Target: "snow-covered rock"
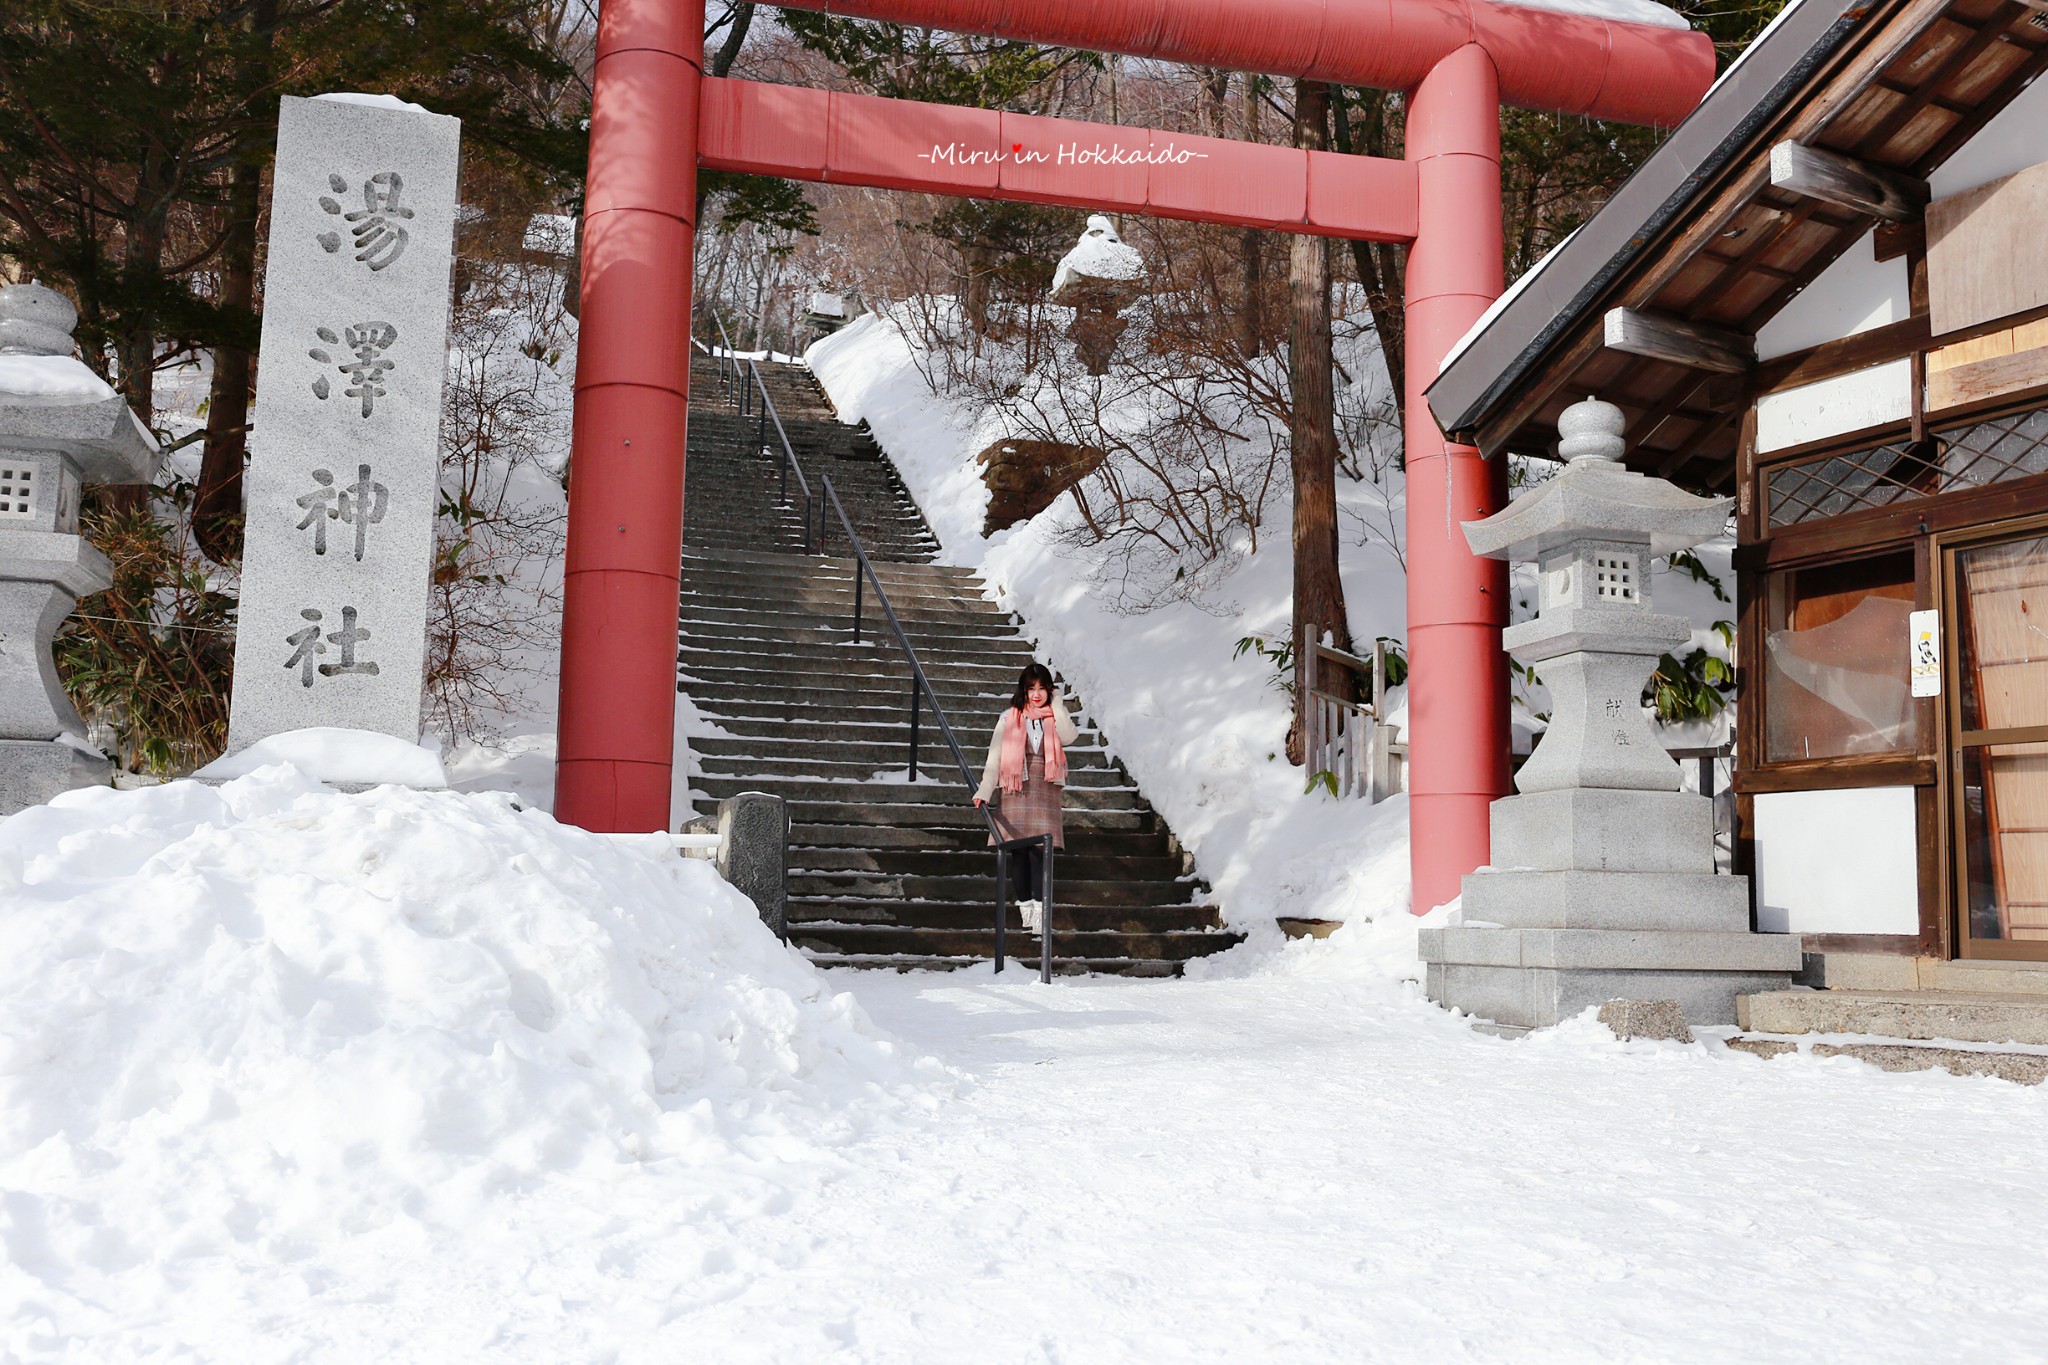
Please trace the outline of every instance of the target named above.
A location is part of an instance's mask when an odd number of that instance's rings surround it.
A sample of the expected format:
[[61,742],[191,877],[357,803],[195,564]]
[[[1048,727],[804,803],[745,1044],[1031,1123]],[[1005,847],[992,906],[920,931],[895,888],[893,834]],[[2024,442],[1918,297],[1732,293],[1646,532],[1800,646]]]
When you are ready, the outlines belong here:
[[1061,259],[1056,270],[1051,291],[1054,301],[1061,301],[1069,285],[1086,281],[1129,282],[1139,280],[1144,273],[1143,260],[1139,252],[1123,242],[1109,219],[1101,215],[1090,215],[1086,229],[1074,248]]

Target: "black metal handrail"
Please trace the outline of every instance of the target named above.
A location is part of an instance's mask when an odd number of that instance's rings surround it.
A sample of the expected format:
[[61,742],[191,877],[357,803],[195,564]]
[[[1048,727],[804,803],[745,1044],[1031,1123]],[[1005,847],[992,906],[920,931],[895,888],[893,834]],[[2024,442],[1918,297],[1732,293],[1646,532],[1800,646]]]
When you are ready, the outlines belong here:
[[[859,644],[864,611],[862,586],[871,580],[886,620],[906,658],[911,672],[908,775],[913,784],[917,779],[921,706],[928,701],[970,797],[979,789],[938,696],[926,674],[829,476],[820,476],[826,501],[840,522],[856,560],[854,642]],[[1045,860],[1045,894],[1041,909],[1040,942],[1040,981],[1049,983],[1051,975],[1056,846],[1052,834],[1016,839],[1002,839],[987,806],[977,805],[997,854],[997,891],[994,969],[999,974],[1005,967],[1005,941],[1008,900],[1008,856],[1035,843],[1043,848]]]
[[[742,416],[752,412],[757,415],[756,450],[764,455],[767,451],[766,426],[772,420],[782,451],[779,500],[785,507],[790,505],[789,483],[792,472],[803,495],[803,520],[802,553],[813,553],[813,526],[817,526],[822,537],[823,509],[815,497],[768,391],[756,360],[749,358],[745,362],[753,381],[751,387],[740,380],[735,401]],[[739,381],[739,358],[735,355],[721,316],[713,309],[711,315],[718,330],[725,355],[720,367],[722,386],[730,393],[734,381]],[[726,362],[732,366],[731,381],[726,376]]]

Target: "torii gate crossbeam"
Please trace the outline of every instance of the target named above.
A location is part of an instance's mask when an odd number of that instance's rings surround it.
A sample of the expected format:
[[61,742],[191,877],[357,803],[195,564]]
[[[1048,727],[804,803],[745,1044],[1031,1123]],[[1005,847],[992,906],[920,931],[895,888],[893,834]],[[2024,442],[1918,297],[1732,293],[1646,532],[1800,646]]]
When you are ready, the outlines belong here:
[[1405,161],[1304,150],[1146,129],[708,77],[700,95],[699,167],[824,182],[1172,217],[1345,238],[1406,242],[1416,236],[1416,169]]
[[1305,232],[1412,242],[1406,281],[1407,377],[1404,391],[1410,664],[1410,786],[1415,907],[1424,910],[1457,894],[1460,876],[1488,860],[1488,803],[1508,789],[1505,565],[1471,556],[1456,524],[1488,515],[1504,502],[1503,479],[1473,448],[1446,443],[1421,396],[1444,357],[1502,289],[1498,107],[1502,102],[1641,123],[1676,124],[1702,97],[1714,73],[1711,43],[1701,34],[1483,0],[1091,0],[1083,5],[1011,0],[830,0],[793,7],[1198,64],[1401,90],[1409,95],[1404,163],[1171,136],[1207,155],[1174,163],[949,162],[927,155],[936,144],[1001,149],[1078,139],[1135,149],[1167,134],[704,78],[702,0],[602,0],[586,203],[555,809],[558,818],[602,831],[668,828],[696,180],[699,164],[820,180],[1100,207]]

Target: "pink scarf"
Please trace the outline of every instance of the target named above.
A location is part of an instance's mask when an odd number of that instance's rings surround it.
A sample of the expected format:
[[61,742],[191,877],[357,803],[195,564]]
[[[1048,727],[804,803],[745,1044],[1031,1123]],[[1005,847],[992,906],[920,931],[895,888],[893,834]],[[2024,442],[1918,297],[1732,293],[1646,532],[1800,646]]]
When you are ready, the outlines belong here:
[[1042,707],[1011,708],[1005,714],[999,773],[1000,790],[1007,793],[1021,792],[1024,784],[1026,761],[1025,721],[1027,717],[1044,721],[1042,746],[1045,780],[1063,786],[1067,771],[1067,762],[1057,729],[1055,713],[1049,705]]

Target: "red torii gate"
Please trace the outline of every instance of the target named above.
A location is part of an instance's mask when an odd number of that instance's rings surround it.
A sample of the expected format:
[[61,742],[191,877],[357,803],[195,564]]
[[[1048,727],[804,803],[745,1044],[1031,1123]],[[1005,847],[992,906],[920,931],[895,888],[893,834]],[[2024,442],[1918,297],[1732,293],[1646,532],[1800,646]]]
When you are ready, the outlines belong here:
[[[702,166],[820,181],[1146,213],[1330,236],[1407,242],[1405,436],[1413,904],[1421,911],[1457,895],[1460,876],[1488,860],[1488,803],[1508,790],[1508,717],[1501,635],[1507,614],[1505,565],[1470,555],[1457,524],[1498,510],[1504,483],[1472,447],[1446,443],[1421,395],[1446,354],[1501,291],[1500,104],[1668,127],[1693,109],[1714,77],[1712,45],[1703,34],[1486,0],[802,0],[794,8],[1190,64],[1408,92],[1405,160],[1395,161],[704,77],[704,0],[602,0],[587,186],[563,632],[555,815],[594,830],[661,831],[669,818],[697,169]],[[1014,153],[1078,143],[1123,155],[1035,160]]]

